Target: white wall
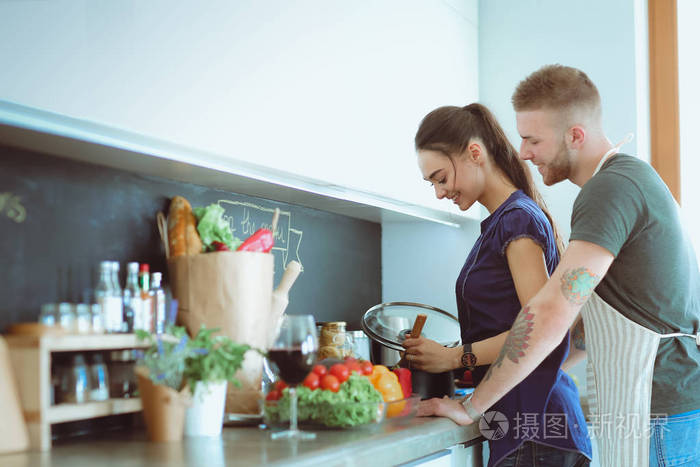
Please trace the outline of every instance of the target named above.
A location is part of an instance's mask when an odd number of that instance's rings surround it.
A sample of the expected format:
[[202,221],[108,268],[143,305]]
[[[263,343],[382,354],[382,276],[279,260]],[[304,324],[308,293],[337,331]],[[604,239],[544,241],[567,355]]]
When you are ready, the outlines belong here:
[[697,129],[700,125],[700,118],[697,113],[700,106],[700,90],[697,85],[697,80],[700,75],[700,64],[697,59],[697,47],[700,42],[700,31],[697,26],[700,22],[700,3],[695,0],[678,0],[677,7],[678,16],[679,92],[681,176],[681,211],[683,215],[685,224],[693,240],[696,254],[700,263],[700,202],[700,186],[697,182],[697,176],[700,172],[700,159],[697,155],[698,147],[696,139]]
[[130,130],[220,154],[391,197],[451,210],[450,204],[436,204],[416,173],[412,138],[421,117],[438,105],[466,102],[477,97],[477,0],[383,0],[379,2],[334,0],[207,1],[171,0],[55,0],[0,2],[0,98]]
[[470,220],[463,228],[459,229],[428,222],[418,222],[404,223],[386,222],[382,224],[382,275],[383,301],[410,301],[431,305],[457,315],[455,292],[455,283],[464,262],[475,240],[479,234],[479,221]]
[[[566,0],[486,0],[479,4],[479,57],[480,101],[492,109],[517,148],[520,143],[510,99],[518,83],[530,73],[547,64],[558,63],[579,68],[586,72],[598,87],[603,103],[603,122],[609,138],[615,144],[629,132],[635,133],[635,139],[623,147],[622,151],[638,155],[648,161],[648,117],[646,92],[648,75],[644,72],[646,52],[646,0],[593,0],[583,3]],[[532,171],[554,216],[568,239],[571,209],[579,188],[568,182],[563,182],[553,187],[542,187],[540,174]],[[637,43],[643,51],[638,54]]]

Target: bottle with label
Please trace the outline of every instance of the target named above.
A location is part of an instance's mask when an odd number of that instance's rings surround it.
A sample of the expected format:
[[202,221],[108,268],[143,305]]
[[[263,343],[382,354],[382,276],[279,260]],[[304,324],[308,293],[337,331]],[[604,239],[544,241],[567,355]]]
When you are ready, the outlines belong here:
[[143,330],[153,333],[154,331],[155,333],[152,301],[150,293],[150,276],[149,271],[150,269],[148,264],[140,264],[138,276],[140,292],[142,301],[142,320]]
[[100,278],[95,291],[95,297],[96,301],[99,306],[102,317],[102,324],[105,332],[114,332],[115,314],[119,314],[119,331],[121,328],[121,308],[116,309],[119,303],[114,300],[113,282],[112,275],[113,267],[111,261],[102,261],[100,264]]
[[139,264],[136,262],[129,262],[127,265],[127,277],[125,287],[123,292],[124,310],[124,320],[126,324],[127,333],[139,329],[143,330],[143,315],[141,294],[138,282]]
[[166,314],[165,292],[161,286],[162,278],[162,274],[159,272],[155,272],[151,274],[151,285],[150,296],[151,296],[153,312],[155,333],[157,334],[161,334],[165,332]]
[[114,333],[124,332],[125,325],[123,317],[123,304],[122,289],[120,285],[119,276],[120,264],[116,261],[112,261],[112,272],[111,276],[112,284],[112,294],[114,310],[112,316],[112,320],[110,332],[116,332]]

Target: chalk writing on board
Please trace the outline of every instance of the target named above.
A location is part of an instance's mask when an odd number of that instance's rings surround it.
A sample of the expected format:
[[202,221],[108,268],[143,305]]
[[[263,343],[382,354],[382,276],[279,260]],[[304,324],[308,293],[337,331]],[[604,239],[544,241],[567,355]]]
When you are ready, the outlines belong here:
[[[229,224],[234,235],[243,240],[261,228],[271,229],[272,219],[274,212],[274,208],[264,207],[250,202],[227,200],[218,200],[217,203],[225,209],[224,218]],[[303,266],[299,253],[303,231],[292,226],[292,217],[290,211],[281,210],[274,236],[273,254],[277,254],[281,256],[283,268],[289,261],[296,260]]]
[[26,209],[21,203],[20,197],[10,192],[0,193],[0,212],[17,223],[22,223],[26,218]]

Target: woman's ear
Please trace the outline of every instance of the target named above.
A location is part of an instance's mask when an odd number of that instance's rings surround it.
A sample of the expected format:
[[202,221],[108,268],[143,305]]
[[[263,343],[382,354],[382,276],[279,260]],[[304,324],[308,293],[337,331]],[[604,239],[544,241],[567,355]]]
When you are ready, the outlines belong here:
[[480,143],[475,141],[470,143],[467,148],[467,153],[470,160],[475,163],[479,164],[483,163],[483,149]]

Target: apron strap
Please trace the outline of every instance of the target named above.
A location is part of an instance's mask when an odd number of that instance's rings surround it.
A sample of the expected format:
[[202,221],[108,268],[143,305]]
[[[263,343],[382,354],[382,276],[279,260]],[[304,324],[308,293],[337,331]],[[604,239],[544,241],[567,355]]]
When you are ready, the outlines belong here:
[[661,334],[659,338],[683,337],[688,337],[695,338],[697,346],[700,347],[700,332],[696,333],[698,334],[693,335],[693,334],[679,333]]

